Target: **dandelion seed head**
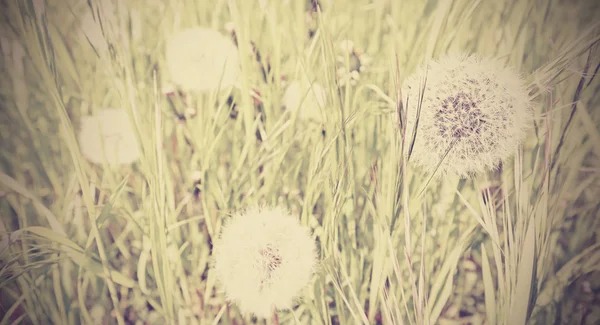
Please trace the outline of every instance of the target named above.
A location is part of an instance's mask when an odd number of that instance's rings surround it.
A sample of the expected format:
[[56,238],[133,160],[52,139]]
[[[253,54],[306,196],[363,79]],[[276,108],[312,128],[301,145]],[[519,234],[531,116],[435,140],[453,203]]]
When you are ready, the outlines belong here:
[[437,172],[438,177],[449,174],[465,177],[488,170],[496,169],[501,161],[507,159],[524,139],[528,127],[532,118],[532,111],[524,81],[519,74],[496,60],[476,55],[462,55],[445,56],[420,68],[406,80],[402,92],[407,108],[407,139],[412,139],[413,130],[417,124],[417,111],[424,82],[425,85],[413,151],[410,159],[430,172],[434,172],[442,160]]
[[346,54],[351,54],[354,50],[354,42],[351,40],[343,40],[339,42],[339,47],[342,52]]
[[231,33],[235,31],[235,26],[234,22],[230,21],[224,24],[224,29],[229,33]]
[[284,208],[255,208],[236,215],[226,223],[219,239],[214,248],[215,271],[228,299],[235,302],[243,313],[252,313],[259,317],[270,317],[273,308],[282,309],[291,309],[294,300],[308,283],[314,271],[316,256],[315,244],[307,229],[301,226],[298,219],[289,214]]
[[107,313],[105,307],[99,304],[95,304],[91,309],[90,311],[90,315],[94,322],[95,323],[99,324],[103,323],[104,318]]
[[323,117],[322,110],[326,104],[327,96],[326,89],[316,82],[311,83],[305,80],[295,80],[290,82],[283,96],[283,102],[285,107],[291,110],[299,110],[298,115],[300,119],[307,120],[313,120],[319,122],[323,122]]
[[173,35],[167,45],[166,55],[167,67],[173,81],[185,90],[210,91],[231,86],[235,84],[240,73],[240,62],[237,48],[231,39],[212,29],[197,27],[183,30]]
[[140,155],[135,134],[131,126],[129,117],[123,109],[110,108],[101,110],[96,115],[90,116],[82,117],[81,122],[81,129],[78,135],[78,139],[83,156],[92,162],[98,164],[103,164],[106,160],[110,165],[129,164],[133,163],[138,160]]

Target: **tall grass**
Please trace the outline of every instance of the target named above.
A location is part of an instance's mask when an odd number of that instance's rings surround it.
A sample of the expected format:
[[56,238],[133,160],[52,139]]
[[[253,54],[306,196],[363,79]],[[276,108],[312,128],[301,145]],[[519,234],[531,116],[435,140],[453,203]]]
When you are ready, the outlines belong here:
[[[78,1],[4,0],[2,22],[1,153],[0,190],[0,324],[248,324],[265,322],[243,315],[225,300],[210,265],[213,238],[219,234],[223,217],[238,209],[258,203],[284,206],[296,214],[312,231],[319,248],[320,268],[295,309],[278,314],[280,324],[525,324],[598,323],[600,311],[594,304],[600,285],[592,280],[600,269],[600,247],[598,243],[599,147],[598,43],[600,32],[592,17],[600,10],[592,2],[533,1],[318,1],[272,1],[262,10],[259,1]],[[535,102],[535,123],[525,143],[499,171],[466,180],[450,177],[437,182],[412,165],[403,150],[411,141],[402,124],[407,107],[401,104],[400,85],[418,64],[452,51],[476,52],[505,60],[526,74],[531,97]],[[163,92],[170,79],[164,68],[164,46],[170,35],[181,28],[201,25],[223,31],[227,22],[233,22],[241,56],[242,77],[238,89],[189,94],[186,98]],[[76,139],[79,118],[106,107],[123,107],[130,115],[142,155],[136,165],[118,167],[93,165],[83,158]],[[323,124],[303,120],[281,107],[286,83],[303,76],[326,87],[328,97]],[[348,39],[374,60],[355,86],[338,80],[339,42]],[[105,51],[80,37],[80,24],[85,12],[91,13],[101,26]],[[262,55],[259,63],[252,52],[251,40]],[[351,59],[348,54],[340,60],[349,68]],[[269,66],[266,79],[260,71]]]

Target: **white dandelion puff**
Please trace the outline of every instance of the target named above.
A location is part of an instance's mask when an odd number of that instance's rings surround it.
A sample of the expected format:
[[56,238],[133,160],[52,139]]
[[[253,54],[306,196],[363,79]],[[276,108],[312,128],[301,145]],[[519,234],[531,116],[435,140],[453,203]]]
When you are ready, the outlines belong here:
[[99,304],[95,304],[91,309],[90,311],[90,315],[95,324],[100,324],[104,323],[104,318],[107,313],[106,312],[106,308],[103,306]]
[[326,89],[319,84],[315,82],[311,85],[307,80],[299,81],[298,80],[290,82],[283,96],[283,103],[286,108],[292,110],[299,110],[298,115],[302,120],[313,120],[319,122],[323,122],[323,115],[322,110],[326,104],[327,96]]
[[202,178],[203,173],[202,172],[198,170],[194,170],[190,175],[190,179],[195,183],[200,182],[200,181]]
[[[430,172],[437,171],[438,176],[449,174],[465,177],[497,168],[500,162],[510,157],[524,138],[532,117],[532,111],[525,83],[520,75],[497,60],[476,55],[452,55],[419,67],[415,73],[405,81],[402,93],[407,111],[407,139],[412,139],[413,130],[417,124],[416,138],[410,160]],[[422,104],[417,123],[417,109],[422,89]]]
[[354,50],[354,42],[351,40],[343,40],[339,42],[339,47],[342,52],[346,54],[352,54]]
[[273,312],[273,308],[283,310],[291,308],[294,300],[308,283],[315,269],[316,257],[316,246],[308,230],[301,226],[298,219],[282,208],[274,208],[255,208],[236,215],[227,223],[214,247],[214,265],[217,276],[229,300],[236,302],[243,313],[251,313],[259,317],[269,317]]
[[106,161],[111,165],[130,164],[138,160],[140,154],[135,134],[131,126],[129,117],[123,109],[117,109],[112,108],[101,110],[97,115],[82,117],[81,122],[81,130],[78,137],[82,153],[89,161],[98,164],[102,164]]
[[225,88],[235,84],[240,73],[240,60],[237,48],[231,39],[212,29],[197,27],[184,30],[174,34],[167,44],[166,57],[168,69],[173,82],[179,85],[182,89],[187,90],[210,91],[219,88]]
[[231,33],[235,31],[235,23],[231,21],[224,23],[224,28],[227,32],[231,34]]

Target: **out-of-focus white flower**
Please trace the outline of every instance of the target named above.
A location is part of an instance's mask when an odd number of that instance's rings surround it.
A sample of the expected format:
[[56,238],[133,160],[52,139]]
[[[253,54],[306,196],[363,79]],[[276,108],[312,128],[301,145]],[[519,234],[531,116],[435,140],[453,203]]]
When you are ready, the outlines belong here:
[[179,250],[176,244],[169,244],[167,247],[167,257],[170,263],[175,264],[177,264],[179,261],[180,263],[180,257]]
[[214,247],[214,265],[217,276],[224,289],[228,300],[236,302],[243,313],[252,313],[260,317],[269,317],[275,309],[288,309],[292,307],[293,301],[308,283],[315,269],[316,257],[316,246],[308,230],[301,226],[298,219],[292,216],[284,208],[256,208],[237,214],[225,225],[220,237]]
[[90,311],[90,315],[96,324],[102,324],[104,318],[106,314],[106,308],[99,304],[95,304],[91,309]]
[[353,86],[357,84],[360,79],[360,74],[357,70],[353,70],[349,73],[345,68],[341,68],[336,72],[338,72],[339,82],[342,86],[343,85],[347,82],[349,82]]
[[161,86],[161,90],[162,94],[164,94],[168,96],[173,95],[177,93],[177,89],[175,85],[171,83],[165,83]]
[[82,153],[87,159],[96,164],[103,164],[105,160],[111,165],[126,164],[130,164],[138,160],[140,154],[135,134],[131,126],[129,117],[123,109],[115,109],[111,108],[101,110],[97,115],[93,116],[82,117],[81,124],[81,130],[79,134],[79,142]]
[[362,54],[360,50],[356,48],[353,41],[349,40],[342,40],[338,46],[341,53],[337,57],[338,66],[337,75],[339,79],[339,83],[343,85],[347,83],[352,85],[356,85],[360,79],[360,73],[364,72],[369,66],[372,58],[366,54]]
[[314,120],[319,122],[323,122],[323,115],[322,110],[326,104],[327,96],[326,90],[319,83],[313,82],[312,85],[306,80],[297,80],[290,82],[283,96],[283,103],[286,108],[292,110],[299,109],[299,118],[306,120]]
[[148,316],[145,320],[144,324],[153,325],[162,325],[166,323],[164,317],[158,312],[154,310],[148,312]]
[[231,39],[212,29],[198,27],[183,30],[173,35],[168,43],[166,52],[167,66],[173,81],[185,90],[212,91],[220,87],[224,88],[234,85],[240,73],[240,62],[237,48]]
[[235,31],[235,26],[234,22],[230,21],[224,24],[224,26],[225,30],[229,33],[231,33]]
[[353,53],[354,49],[354,42],[350,40],[344,40],[340,42],[339,45],[340,50],[344,53],[349,54]]
[[[412,153],[411,160],[429,172],[434,172],[441,160],[437,176],[451,174],[464,177],[496,168],[501,161],[508,158],[523,140],[528,126],[532,118],[532,111],[524,80],[514,70],[507,68],[497,60],[476,55],[454,55],[444,57],[437,61],[430,62],[428,66],[420,66],[415,73],[405,81],[402,93],[407,111],[407,139],[411,140],[416,124],[418,129]],[[417,124],[417,109],[421,90],[426,77],[426,84],[424,88],[422,104]]]
[[359,67],[358,71],[360,72],[364,72],[365,70],[370,68],[373,58],[369,55],[366,53],[360,53],[362,54],[358,54],[359,60]]
[[195,183],[199,182],[202,178],[203,175],[201,171],[197,170],[194,170],[190,175],[190,179]]
[[187,118],[191,118],[197,115],[197,110],[195,108],[191,107],[187,107],[184,112],[185,117]]

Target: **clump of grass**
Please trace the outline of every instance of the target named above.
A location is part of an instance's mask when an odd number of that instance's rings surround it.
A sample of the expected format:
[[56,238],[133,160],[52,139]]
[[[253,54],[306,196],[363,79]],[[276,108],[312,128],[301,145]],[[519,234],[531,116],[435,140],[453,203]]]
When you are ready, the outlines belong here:
[[[249,1],[134,1],[46,2],[30,0],[4,3],[2,14],[2,72],[0,134],[2,141],[0,184],[0,324],[158,323],[173,324],[259,323],[225,298],[210,263],[223,221],[231,212],[258,204],[286,207],[314,235],[321,267],[292,310],[277,312],[280,324],[444,324],[462,322],[497,324],[545,324],[551,321],[594,323],[599,319],[591,300],[569,298],[579,284],[590,298],[598,287],[589,277],[597,268],[598,136],[597,52],[598,26],[590,23],[590,6],[567,4],[554,0],[485,2],[457,1]],[[497,58],[527,75],[528,95],[533,104],[532,128],[499,169],[467,179],[448,175],[435,184],[413,167],[406,153],[411,139],[401,85],[419,66],[455,51]],[[239,56],[240,82],[226,91],[161,91],[164,84],[180,86],[167,69],[168,38],[187,26],[204,26],[225,35],[233,30]],[[81,118],[106,107],[121,107],[126,112],[140,157],[136,163],[113,168],[87,162],[77,135]],[[323,86],[327,99],[320,108],[322,134],[284,108],[285,81],[301,77]],[[348,78],[359,56],[371,57],[370,65],[356,78]],[[82,42],[82,21],[94,17],[95,38]],[[340,51],[338,43],[350,39],[362,53]]]

